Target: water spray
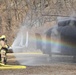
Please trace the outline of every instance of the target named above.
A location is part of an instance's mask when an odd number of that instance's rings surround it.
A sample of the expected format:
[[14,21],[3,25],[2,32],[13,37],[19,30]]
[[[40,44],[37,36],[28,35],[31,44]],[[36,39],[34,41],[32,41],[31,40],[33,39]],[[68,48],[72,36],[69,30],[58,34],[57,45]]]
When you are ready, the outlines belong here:
[[[74,50],[74,53],[76,48],[74,45],[73,47],[71,43],[70,45],[68,42],[65,42],[66,40],[68,41],[68,37],[70,39],[70,36],[73,41],[73,39],[76,34],[76,33],[73,32],[76,32],[76,28],[75,28],[71,25],[75,25],[76,20],[75,19],[73,20],[74,19],[69,17],[61,18],[61,17],[57,19],[58,24],[53,26],[52,28],[50,24],[50,28],[45,30],[47,31],[45,32],[43,32],[43,33],[36,29],[42,26],[43,29],[44,27],[45,20],[42,18],[44,15],[40,13],[38,14],[37,15],[35,10],[32,9],[34,9],[31,4],[32,4],[30,0],[27,0],[27,2],[29,5],[29,9],[30,9],[27,14],[22,26],[20,29],[19,34],[18,32],[17,36],[14,41],[12,45],[13,52],[15,53],[19,53],[20,54],[15,54],[15,56],[18,62],[23,65],[28,65],[33,66],[50,64],[51,62],[55,62],[58,61],[56,62],[62,61],[60,60],[65,61],[65,59],[68,59],[67,57],[65,58],[65,53],[66,55],[68,51],[68,55],[68,57],[70,52],[69,51]],[[53,16],[59,16],[57,15],[50,15]],[[67,60],[67,62],[71,61],[72,60]],[[60,53],[60,57],[58,59],[58,57]],[[69,40],[69,42],[70,42],[72,41]],[[43,37],[46,36],[46,38]],[[64,58],[64,60],[62,60],[63,58]],[[61,57],[62,55],[63,57]],[[75,57],[75,54],[74,55]]]

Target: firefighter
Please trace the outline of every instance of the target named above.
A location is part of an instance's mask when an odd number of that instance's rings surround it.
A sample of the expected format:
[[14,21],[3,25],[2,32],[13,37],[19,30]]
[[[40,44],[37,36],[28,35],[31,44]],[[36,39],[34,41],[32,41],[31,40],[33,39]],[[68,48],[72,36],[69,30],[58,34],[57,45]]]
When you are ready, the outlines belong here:
[[0,43],[1,49],[0,53],[1,51],[1,62],[2,64],[6,64],[7,60],[6,62],[7,58],[6,56],[8,49],[8,47],[6,43],[6,36],[4,35],[3,34],[0,38]]
[[1,62],[1,50],[2,46],[0,44],[0,64]]

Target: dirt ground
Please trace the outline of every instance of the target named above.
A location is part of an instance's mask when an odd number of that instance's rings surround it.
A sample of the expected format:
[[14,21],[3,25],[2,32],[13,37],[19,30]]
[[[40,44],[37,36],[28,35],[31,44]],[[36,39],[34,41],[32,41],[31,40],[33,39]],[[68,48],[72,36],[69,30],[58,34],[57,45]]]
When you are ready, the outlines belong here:
[[[51,63],[50,65],[46,66],[27,66],[27,68],[25,69],[16,69],[12,70],[14,69],[4,70],[0,70],[0,75],[76,75],[76,64],[72,64],[66,63],[68,64],[62,63]],[[18,64],[18,62],[13,60],[14,61],[8,61],[8,64],[13,64],[11,65]]]
[[26,66],[28,67],[26,69],[22,69],[8,70],[0,70],[0,75],[76,75],[76,65],[74,64],[52,64],[49,66],[32,66],[34,67],[30,66]]

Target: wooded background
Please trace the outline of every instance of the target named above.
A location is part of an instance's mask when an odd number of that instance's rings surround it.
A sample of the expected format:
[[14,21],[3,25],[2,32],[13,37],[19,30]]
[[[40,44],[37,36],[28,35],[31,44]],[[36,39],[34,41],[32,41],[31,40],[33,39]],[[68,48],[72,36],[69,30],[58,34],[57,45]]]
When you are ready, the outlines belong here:
[[[18,30],[24,21],[26,21],[25,19],[28,14],[29,13],[31,17],[31,22],[33,18],[33,15],[35,19],[35,17],[37,18],[39,18],[40,25],[39,23],[38,27],[45,24],[47,22],[57,21],[56,20],[58,16],[69,16],[74,14],[75,16],[76,10],[76,0],[0,0],[0,35],[5,34],[7,37],[8,43],[11,45],[13,42],[17,34]],[[35,25],[30,26],[32,27]],[[35,13],[35,16],[34,15]]]

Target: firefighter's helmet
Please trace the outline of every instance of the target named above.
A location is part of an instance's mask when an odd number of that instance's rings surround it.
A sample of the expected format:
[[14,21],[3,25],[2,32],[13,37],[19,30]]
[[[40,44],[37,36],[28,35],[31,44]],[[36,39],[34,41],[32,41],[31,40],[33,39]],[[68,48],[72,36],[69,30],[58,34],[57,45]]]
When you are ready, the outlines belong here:
[[6,36],[4,35],[3,34],[0,38],[0,39],[4,39],[2,38],[6,39]]

